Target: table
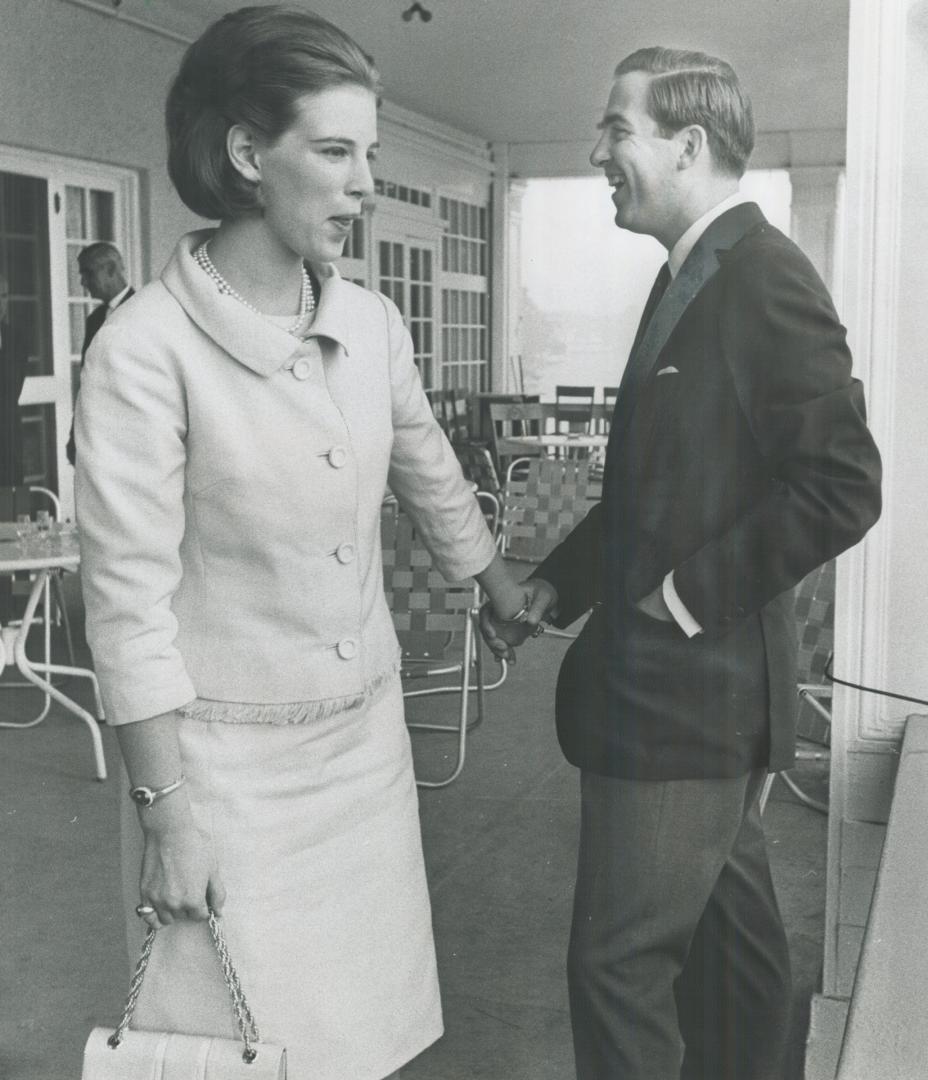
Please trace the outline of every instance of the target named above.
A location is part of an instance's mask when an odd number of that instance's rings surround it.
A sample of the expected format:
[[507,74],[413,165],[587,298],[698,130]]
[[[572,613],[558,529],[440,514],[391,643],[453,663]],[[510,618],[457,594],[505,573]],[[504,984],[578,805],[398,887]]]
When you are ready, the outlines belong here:
[[[50,628],[51,610],[49,580],[52,574],[76,570],[80,562],[80,553],[76,535],[58,535],[47,541],[47,546],[40,546],[33,540],[24,550],[17,541],[0,539],[0,574],[10,575],[23,571],[34,576],[24,615],[14,640],[13,657],[17,667],[26,680],[42,690],[45,697],[44,707],[38,717],[22,722],[0,721],[0,727],[23,729],[33,727],[46,718],[53,699],[85,723],[91,735],[97,780],[104,781],[107,776],[101,736],[97,718],[104,720],[103,706],[96,675],[88,669],[52,664],[50,652]],[[97,717],[93,716],[51,683],[50,678],[54,673],[91,679],[93,687]],[[44,595],[45,662],[31,661],[26,654],[27,638]]]
[[520,446],[528,450],[547,449],[600,449],[605,450],[608,442],[608,435],[599,433],[576,432],[578,433],[547,433],[535,435],[507,435],[505,439],[506,443]]

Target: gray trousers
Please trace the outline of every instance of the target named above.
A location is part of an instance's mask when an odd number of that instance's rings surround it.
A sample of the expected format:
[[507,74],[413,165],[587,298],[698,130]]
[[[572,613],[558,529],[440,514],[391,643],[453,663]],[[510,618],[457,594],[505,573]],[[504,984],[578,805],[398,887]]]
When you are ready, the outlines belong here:
[[780,1080],[790,1006],[790,973],[787,943],[771,879],[757,801],[765,773],[760,771],[735,779],[636,781],[583,772],[581,835],[568,966],[571,1015],[578,1080]]

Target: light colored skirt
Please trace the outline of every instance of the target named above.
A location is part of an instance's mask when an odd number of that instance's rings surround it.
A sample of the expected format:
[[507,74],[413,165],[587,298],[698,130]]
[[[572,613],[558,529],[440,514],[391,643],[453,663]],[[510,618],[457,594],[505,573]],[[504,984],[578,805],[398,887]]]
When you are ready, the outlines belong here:
[[[423,864],[416,792],[399,678],[391,678],[366,704],[318,721],[285,725],[178,721],[181,752],[196,824],[213,840],[216,861],[228,895],[222,920],[228,947],[263,1040],[287,1046],[289,1080],[382,1080],[441,1036],[442,1024],[429,901]],[[205,924],[179,923],[159,930],[133,1027],[237,1037],[237,1031],[221,971]],[[142,846],[135,808],[126,797],[122,845],[130,948],[134,965],[143,930],[135,913]]]

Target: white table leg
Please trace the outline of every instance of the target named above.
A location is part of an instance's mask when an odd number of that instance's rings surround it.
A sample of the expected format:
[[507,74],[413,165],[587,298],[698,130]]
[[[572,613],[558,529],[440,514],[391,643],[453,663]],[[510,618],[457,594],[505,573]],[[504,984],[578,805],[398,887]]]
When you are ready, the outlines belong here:
[[[26,655],[26,641],[42,591],[46,588],[49,572],[47,568],[37,572],[15,644],[14,653],[17,666],[24,677],[43,691],[47,698],[53,699],[84,722],[90,731],[93,747],[97,779],[103,781],[107,776],[102,741],[96,719],[89,713],[38,674],[38,670],[58,671],[89,677],[93,680],[97,701],[100,706],[99,693],[95,676],[85,669],[66,668],[48,663],[33,665]],[[46,593],[45,627],[49,633],[50,604]],[[7,726],[32,726],[37,720],[28,724]],[[102,705],[99,712],[102,720]],[[47,702],[45,712],[49,711]]]
[[[33,594],[36,581],[43,579],[44,597],[44,639],[46,664],[50,663],[51,657],[51,645],[49,621],[51,612],[49,583],[46,571],[41,571],[33,581]],[[24,729],[34,727],[43,721],[49,712],[52,698],[46,691],[44,698],[44,706],[39,714],[31,720],[25,721],[0,721],[0,728],[20,728]],[[27,603],[27,612],[17,633],[16,643],[21,636],[24,642],[32,622],[37,604],[37,599],[30,609]],[[17,687],[29,686],[29,682],[10,684]],[[14,655],[8,659],[15,660],[16,652],[16,645],[14,641]],[[32,594],[30,594],[30,605],[32,602]]]

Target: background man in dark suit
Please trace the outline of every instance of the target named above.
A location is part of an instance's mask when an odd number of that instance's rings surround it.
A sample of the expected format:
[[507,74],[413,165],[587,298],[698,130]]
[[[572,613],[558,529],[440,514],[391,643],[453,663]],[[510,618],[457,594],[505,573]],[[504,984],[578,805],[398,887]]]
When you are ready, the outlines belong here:
[[[121,254],[113,244],[106,242],[98,242],[83,248],[77,257],[81,284],[89,295],[102,303],[91,311],[87,318],[81,356],[81,370],[89,347],[108,314],[134,294],[132,287],[127,284],[125,268]],[[73,421],[66,448],[68,460],[73,467],[76,457]]]
[[767,862],[757,798],[767,771],[788,768],[794,756],[796,657],[792,589],[808,572],[858,541],[880,514],[880,458],[866,427],[863,397],[840,324],[824,285],[804,254],[737,193],[754,140],[751,107],[730,65],[700,53],[646,48],[619,64],[592,158],[612,186],[617,226],[656,237],[670,252],[647,304],[623,379],[610,430],[603,500],[533,574],[534,598],[523,624],[502,624],[483,612],[484,631],[498,653],[519,642],[546,617],[561,627],[594,610],[562,664],[555,700],[561,748],[581,772],[582,824],[568,975],[578,1080],[779,1080],[791,989],[787,945]]

